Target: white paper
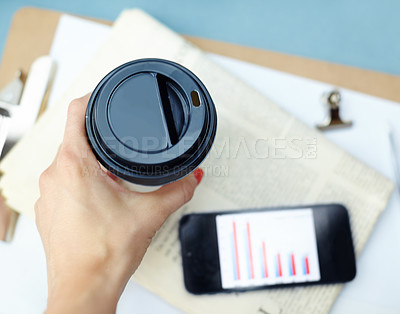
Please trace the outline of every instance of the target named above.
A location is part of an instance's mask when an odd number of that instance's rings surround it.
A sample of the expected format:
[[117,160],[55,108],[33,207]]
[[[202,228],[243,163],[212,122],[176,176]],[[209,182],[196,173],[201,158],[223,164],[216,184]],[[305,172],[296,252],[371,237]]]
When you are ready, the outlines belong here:
[[48,107],[52,107],[55,103],[63,94],[67,86],[69,86],[102,45],[111,32],[111,27],[106,25],[101,24],[69,15],[61,15],[59,22],[49,55],[57,62],[57,70],[52,89],[48,102]]

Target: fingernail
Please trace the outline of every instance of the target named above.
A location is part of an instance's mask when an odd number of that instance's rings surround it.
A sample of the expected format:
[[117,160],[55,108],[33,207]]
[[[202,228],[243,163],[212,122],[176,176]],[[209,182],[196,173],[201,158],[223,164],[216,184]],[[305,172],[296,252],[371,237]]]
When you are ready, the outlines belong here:
[[197,184],[201,184],[200,183],[204,175],[204,171],[200,168],[198,168],[193,172],[195,179],[196,177],[197,183]]
[[117,181],[118,181],[118,179],[115,175],[108,171],[106,172],[107,174],[112,180]]

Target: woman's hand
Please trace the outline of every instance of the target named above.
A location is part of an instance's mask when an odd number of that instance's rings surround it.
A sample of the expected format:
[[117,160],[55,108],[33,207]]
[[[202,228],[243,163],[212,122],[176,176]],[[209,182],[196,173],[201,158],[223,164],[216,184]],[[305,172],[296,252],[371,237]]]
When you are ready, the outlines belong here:
[[129,191],[121,186],[116,178],[101,168],[90,148],[86,138],[84,119],[89,96],[75,100],[70,104],[64,138],[55,159],[48,169],[41,175],[39,184],[41,195],[35,206],[36,221],[46,253],[49,291],[47,313],[108,313],[115,312],[116,305],[127,282],[139,265],[154,235],[171,213],[175,211],[192,198],[195,189],[204,173],[199,169],[185,178],[150,193],[141,193]]

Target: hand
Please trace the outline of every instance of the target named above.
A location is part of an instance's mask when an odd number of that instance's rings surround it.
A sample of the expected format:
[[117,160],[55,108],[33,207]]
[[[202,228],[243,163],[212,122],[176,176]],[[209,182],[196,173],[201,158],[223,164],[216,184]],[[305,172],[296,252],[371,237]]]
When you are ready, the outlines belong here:
[[141,193],[129,191],[121,186],[116,178],[101,168],[90,148],[86,136],[84,122],[85,112],[89,96],[72,101],[69,107],[67,122],[63,141],[53,163],[41,175],[39,183],[41,196],[35,204],[36,222],[46,252],[49,291],[47,313],[108,313],[115,312],[117,302],[127,282],[139,265],[154,235],[171,213],[175,211],[192,198],[195,189],[204,173],[199,169],[185,178],[150,193]]

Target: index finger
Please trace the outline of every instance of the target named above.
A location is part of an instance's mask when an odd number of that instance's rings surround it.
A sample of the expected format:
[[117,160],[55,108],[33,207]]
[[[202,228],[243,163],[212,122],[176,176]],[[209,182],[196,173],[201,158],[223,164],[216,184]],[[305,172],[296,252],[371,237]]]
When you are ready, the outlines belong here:
[[68,108],[68,113],[64,136],[63,141],[63,146],[70,148],[68,149],[77,150],[83,152],[90,148],[88,144],[85,128],[85,114],[87,106],[90,97],[90,93],[84,96],[76,99],[71,102]]

